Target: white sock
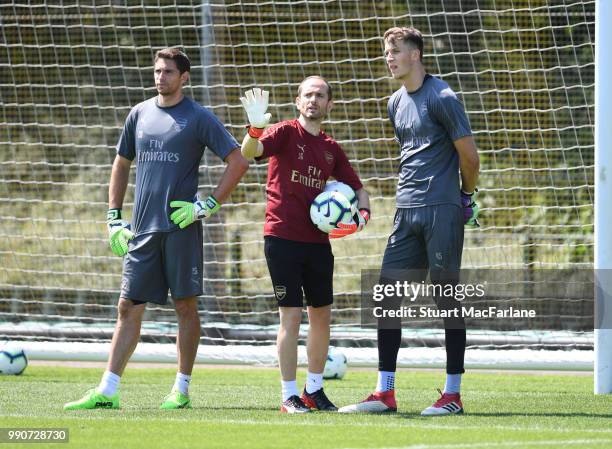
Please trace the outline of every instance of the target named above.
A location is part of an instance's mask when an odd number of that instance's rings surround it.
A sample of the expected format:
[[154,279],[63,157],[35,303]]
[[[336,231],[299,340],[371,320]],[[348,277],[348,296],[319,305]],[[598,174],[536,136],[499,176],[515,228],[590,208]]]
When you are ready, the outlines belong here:
[[184,395],[186,396],[190,395],[188,393],[189,385],[191,380],[191,376],[183,374],[179,372],[177,372],[176,378],[174,383],[173,390],[177,390]]
[[461,380],[462,374],[446,374],[446,381],[444,389],[444,393],[460,393]]
[[317,373],[312,373],[308,370],[306,384],[305,388],[307,393],[311,394],[321,389],[323,385],[323,373],[315,374]]
[[300,396],[299,395],[298,393],[296,380],[287,381],[281,380],[282,388],[282,398],[283,402],[287,400],[290,397],[296,395]]
[[120,376],[110,371],[106,370],[102,377],[99,385],[96,389],[98,393],[102,394],[105,396],[110,397],[114,396],[117,391],[119,387],[120,381]]
[[382,392],[392,390],[394,390],[395,372],[385,371],[378,371],[378,380],[376,390],[378,392]]

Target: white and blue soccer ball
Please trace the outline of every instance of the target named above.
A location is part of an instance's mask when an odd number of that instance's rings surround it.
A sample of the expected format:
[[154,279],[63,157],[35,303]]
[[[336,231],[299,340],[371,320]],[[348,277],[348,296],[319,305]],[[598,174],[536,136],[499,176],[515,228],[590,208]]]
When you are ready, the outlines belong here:
[[0,346],[0,375],[19,375],[23,373],[29,363],[25,352],[21,347],[11,344],[4,346]]
[[337,191],[322,191],[315,199],[312,203],[310,209],[310,216],[312,221],[318,229],[328,234],[332,229],[336,228],[338,223],[353,224],[353,213],[351,204],[344,194]]
[[329,349],[328,354],[323,374],[324,379],[339,379],[343,378],[346,372],[347,368],[347,358],[341,351]]
[[348,199],[351,204],[352,211],[353,215],[357,212],[358,199],[355,192],[351,187],[346,184],[339,181],[331,181],[326,184],[324,191],[335,191],[341,193]]

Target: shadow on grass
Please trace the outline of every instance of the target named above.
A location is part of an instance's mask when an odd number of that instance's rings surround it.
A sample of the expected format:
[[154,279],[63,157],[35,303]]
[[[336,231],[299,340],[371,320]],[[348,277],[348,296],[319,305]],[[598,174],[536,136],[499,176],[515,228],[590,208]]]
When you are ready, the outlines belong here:
[[[517,412],[493,412],[489,413],[475,412],[468,412],[458,415],[460,417],[477,417],[481,418],[486,417],[493,418],[524,417],[540,417],[563,418],[612,418],[612,413],[585,413],[551,412],[534,413],[534,412],[523,413]],[[452,415],[434,416],[421,416],[420,411],[413,412],[381,413],[373,413],[351,414],[347,416],[365,415],[369,417],[376,416],[380,416],[389,419],[417,419],[425,421],[447,417]]]
[[529,416],[538,417],[577,418],[612,418],[612,413],[575,413],[553,412],[545,412],[537,413],[531,412],[527,413],[513,412],[497,412],[485,413],[472,412],[464,414],[464,416],[487,417],[518,417],[522,416],[531,417]]
[[204,406],[198,405],[193,407],[191,410],[206,411],[208,410],[215,411],[231,410],[236,411],[278,411],[280,415],[279,407],[253,406],[243,406],[239,405],[233,406]]

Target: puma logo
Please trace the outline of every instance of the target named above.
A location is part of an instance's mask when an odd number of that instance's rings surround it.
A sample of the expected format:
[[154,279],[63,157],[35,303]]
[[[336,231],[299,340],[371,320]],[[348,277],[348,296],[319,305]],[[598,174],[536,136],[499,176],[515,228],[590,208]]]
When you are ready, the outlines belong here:
[[298,149],[298,158],[299,160],[303,160],[304,158],[304,154],[306,146],[307,145],[299,145],[299,144],[297,145]]

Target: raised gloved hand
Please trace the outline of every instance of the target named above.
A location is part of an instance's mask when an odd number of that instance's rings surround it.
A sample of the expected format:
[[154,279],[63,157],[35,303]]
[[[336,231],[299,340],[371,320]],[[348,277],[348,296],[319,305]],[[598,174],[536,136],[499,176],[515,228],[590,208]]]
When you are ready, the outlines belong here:
[[182,229],[188,226],[197,220],[210,217],[220,209],[221,205],[212,195],[210,195],[205,201],[199,200],[194,202],[182,201],[173,201],[169,204],[171,208],[178,208],[171,213],[170,219]]
[[353,216],[354,223],[350,224],[338,223],[337,228],[332,229],[329,234],[330,238],[341,238],[354,233],[362,231],[368,222],[370,218],[370,212],[367,208],[362,208]]
[[269,97],[269,92],[258,88],[254,88],[245,92],[245,97],[240,97],[241,102],[247,114],[250,125],[248,132],[251,137],[258,138],[263,134],[263,130],[270,121],[271,117],[271,113],[266,113],[268,107]]
[[461,202],[463,209],[464,220],[464,224],[467,226],[479,227],[480,225],[477,218],[480,210],[478,205],[475,201],[475,196],[478,191],[477,189],[471,193],[467,193],[461,190]]
[[130,228],[130,224],[126,221],[121,219],[121,209],[113,208],[108,210],[107,215],[107,229],[108,227],[110,245],[112,252],[117,256],[122,257],[126,255],[128,251],[128,241],[134,238],[134,234]]

